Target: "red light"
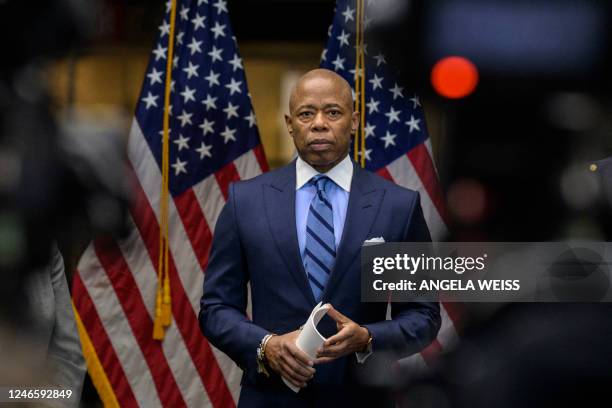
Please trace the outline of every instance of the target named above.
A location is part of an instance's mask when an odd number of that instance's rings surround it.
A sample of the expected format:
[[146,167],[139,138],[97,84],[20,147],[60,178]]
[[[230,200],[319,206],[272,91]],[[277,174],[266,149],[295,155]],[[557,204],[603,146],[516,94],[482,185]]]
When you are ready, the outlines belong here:
[[433,86],[437,93],[444,97],[452,99],[462,98],[472,93],[477,86],[479,77],[477,68],[472,62],[465,58],[456,56],[442,58],[434,66],[431,73],[431,81]]

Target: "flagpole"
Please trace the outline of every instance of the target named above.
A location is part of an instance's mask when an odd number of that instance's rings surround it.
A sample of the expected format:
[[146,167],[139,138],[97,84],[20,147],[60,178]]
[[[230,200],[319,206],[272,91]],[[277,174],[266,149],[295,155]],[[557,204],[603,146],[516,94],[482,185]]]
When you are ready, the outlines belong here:
[[358,0],[361,10],[358,19],[358,23],[360,38],[359,48],[360,64],[360,70],[359,70],[361,78],[359,95],[361,100],[360,107],[360,119],[361,123],[360,125],[361,147],[361,167],[365,169],[365,154],[366,148],[365,143],[365,87],[366,71],[364,41],[364,17],[365,13],[364,6],[364,0]]
[[[356,0],[356,26],[355,33],[356,37],[355,54],[355,71],[354,75],[355,111],[360,112],[361,108],[360,104],[361,100],[359,95],[360,85],[359,86],[361,79],[359,74],[360,54],[359,47],[360,25],[360,16],[361,10],[360,8],[361,0]],[[354,160],[359,163],[360,139],[359,127],[354,137]]]

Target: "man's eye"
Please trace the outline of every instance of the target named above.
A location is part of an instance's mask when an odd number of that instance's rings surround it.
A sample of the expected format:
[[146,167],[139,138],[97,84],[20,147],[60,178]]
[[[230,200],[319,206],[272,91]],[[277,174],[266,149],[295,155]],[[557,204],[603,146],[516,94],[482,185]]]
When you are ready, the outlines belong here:
[[298,116],[303,119],[306,119],[311,117],[312,116],[312,112],[300,112]]
[[341,112],[337,110],[332,110],[328,112],[328,115],[332,117],[335,117],[340,116]]

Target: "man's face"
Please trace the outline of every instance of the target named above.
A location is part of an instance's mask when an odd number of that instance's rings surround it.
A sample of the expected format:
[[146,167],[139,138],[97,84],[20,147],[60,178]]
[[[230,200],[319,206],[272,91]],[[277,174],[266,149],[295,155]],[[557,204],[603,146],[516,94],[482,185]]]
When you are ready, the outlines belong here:
[[286,116],[287,127],[301,158],[317,170],[321,172],[326,172],[342,160],[348,153],[352,134],[356,131],[358,124],[358,113],[354,112],[349,87],[339,79],[329,76],[323,75],[310,77],[301,81],[295,89],[290,106],[290,116]]

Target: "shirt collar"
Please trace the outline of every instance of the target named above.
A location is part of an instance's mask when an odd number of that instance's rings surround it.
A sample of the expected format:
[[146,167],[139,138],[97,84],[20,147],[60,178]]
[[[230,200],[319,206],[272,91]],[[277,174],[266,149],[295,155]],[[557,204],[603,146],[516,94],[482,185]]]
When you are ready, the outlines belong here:
[[[327,172],[324,174],[328,177],[340,187],[347,192],[350,192],[350,187],[353,174],[353,165],[348,154],[343,160]],[[309,182],[311,178],[322,173],[320,173],[298,156],[296,162],[296,190],[302,188],[305,184]]]

